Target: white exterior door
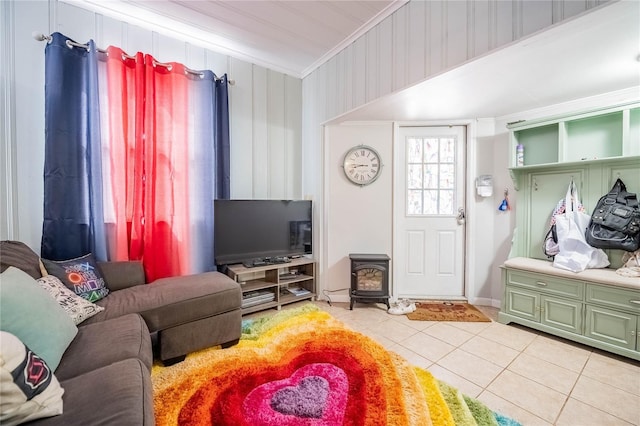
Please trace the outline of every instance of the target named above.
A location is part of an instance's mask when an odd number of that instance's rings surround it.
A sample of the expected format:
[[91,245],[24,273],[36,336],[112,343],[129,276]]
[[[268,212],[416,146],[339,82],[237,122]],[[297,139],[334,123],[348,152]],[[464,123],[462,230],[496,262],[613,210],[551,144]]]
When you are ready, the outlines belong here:
[[439,298],[450,299],[464,298],[464,255],[465,251],[464,200],[466,127],[462,126],[445,127],[399,127],[395,144],[394,223],[394,284],[393,295],[398,298],[429,299]]

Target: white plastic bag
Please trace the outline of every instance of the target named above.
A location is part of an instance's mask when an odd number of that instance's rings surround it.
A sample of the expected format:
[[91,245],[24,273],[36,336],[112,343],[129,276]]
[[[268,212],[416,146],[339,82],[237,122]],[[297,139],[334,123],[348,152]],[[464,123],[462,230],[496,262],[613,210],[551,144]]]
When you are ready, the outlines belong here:
[[553,266],[558,268],[576,272],[580,272],[586,269],[601,268],[607,267],[610,263],[606,254],[603,250],[592,247],[586,241],[585,236],[585,232],[590,222],[590,216],[578,208],[580,204],[578,190],[572,180],[567,191],[565,202],[566,209],[564,213],[556,216],[556,230],[558,238],[559,253],[554,258]]

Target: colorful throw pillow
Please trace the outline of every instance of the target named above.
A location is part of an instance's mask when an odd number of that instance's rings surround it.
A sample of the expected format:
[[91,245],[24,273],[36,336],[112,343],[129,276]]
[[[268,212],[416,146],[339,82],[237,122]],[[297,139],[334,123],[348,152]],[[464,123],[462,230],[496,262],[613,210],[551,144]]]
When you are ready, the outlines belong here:
[[42,260],[48,273],[57,277],[70,289],[78,295],[91,302],[94,302],[101,299],[107,295],[109,291],[98,265],[93,255],[91,253],[78,258],[62,261]]
[[64,352],[76,335],[78,330],[73,321],[51,296],[37,284],[36,280],[23,271],[14,267],[10,267],[0,275],[0,330],[9,332],[17,337],[43,359],[54,372]]
[[104,308],[93,303],[79,296],[69,289],[54,275],[47,275],[37,280],[37,283],[50,294],[72,319],[76,325],[104,310]]
[[63,401],[62,396],[64,392],[51,369],[44,360],[28,348],[14,335],[4,331],[0,331],[0,387],[2,391],[2,398],[0,398],[0,425],[16,425],[36,419],[58,415],[63,412]]

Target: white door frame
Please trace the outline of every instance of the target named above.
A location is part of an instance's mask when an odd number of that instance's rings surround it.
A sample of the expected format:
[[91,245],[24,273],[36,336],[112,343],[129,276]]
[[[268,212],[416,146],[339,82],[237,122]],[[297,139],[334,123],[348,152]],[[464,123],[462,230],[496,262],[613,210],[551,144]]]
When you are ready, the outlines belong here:
[[[475,241],[469,238],[475,229],[475,209],[473,201],[474,193],[473,189],[476,175],[476,129],[475,120],[452,120],[445,121],[394,122],[393,137],[393,168],[394,180],[403,178],[399,174],[404,173],[404,165],[398,163],[399,154],[398,150],[402,148],[399,135],[400,127],[412,126],[416,127],[425,126],[466,126],[466,148],[465,155],[466,159],[465,182],[465,208],[466,218],[464,239],[465,243],[464,252],[464,295],[470,303],[474,303],[476,285],[472,272],[475,267],[475,257],[471,255],[475,252]],[[398,197],[404,197],[404,195],[393,191],[393,210],[392,214],[393,220],[392,245],[393,249],[392,262],[396,254],[400,253],[396,236],[399,232],[395,218],[404,213],[397,211]],[[399,275],[397,268],[392,267],[391,298],[398,299],[396,283]]]

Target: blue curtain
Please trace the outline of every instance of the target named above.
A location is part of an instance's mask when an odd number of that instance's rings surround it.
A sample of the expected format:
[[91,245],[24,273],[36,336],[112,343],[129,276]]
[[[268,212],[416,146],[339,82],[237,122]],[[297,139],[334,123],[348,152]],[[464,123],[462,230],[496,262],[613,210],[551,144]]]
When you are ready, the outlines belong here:
[[[99,260],[109,260],[109,235],[106,230],[103,196],[103,167],[110,163],[107,154],[103,163],[100,117],[106,118],[105,111],[100,112],[99,92],[104,95],[107,82],[104,72],[99,73],[98,68],[102,63],[93,41],[87,43],[86,48],[72,45],[75,41],[55,32],[45,49],[45,156],[44,179],[44,217],[41,249],[42,257],[54,260],[62,260],[81,256],[90,252]],[[194,84],[190,88],[189,105],[184,105],[185,109],[195,110],[193,131],[213,135],[208,154],[196,159],[191,164],[199,178],[194,185],[201,187],[194,192],[208,198],[204,204],[208,206],[199,219],[192,222],[192,234],[199,250],[207,254],[201,259],[189,260],[198,271],[213,269],[213,198],[230,198],[230,166],[228,92],[227,75],[216,79],[211,71],[204,71],[203,78],[192,78]],[[105,108],[105,96],[101,107]],[[107,127],[114,123],[102,123]]]
[[216,168],[216,190],[215,197],[218,199],[230,199],[230,148],[229,125],[228,94],[228,79],[226,74],[221,78],[215,80],[215,99],[214,122],[214,133]]
[[58,260],[74,258],[92,252],[99,259],[106,259],[106,245],[103,221],[99,109],[98,104],[98,82],[96,49],[93,41],[88,42],[87,48],[77,48],[67,43],[73,41],[55,32],[45,50],[45,154],[44,177],[44,215],[41,254],[43,258]]

